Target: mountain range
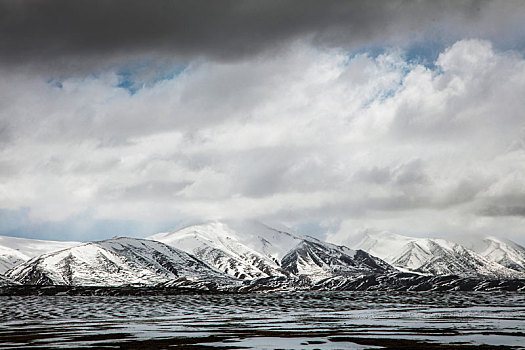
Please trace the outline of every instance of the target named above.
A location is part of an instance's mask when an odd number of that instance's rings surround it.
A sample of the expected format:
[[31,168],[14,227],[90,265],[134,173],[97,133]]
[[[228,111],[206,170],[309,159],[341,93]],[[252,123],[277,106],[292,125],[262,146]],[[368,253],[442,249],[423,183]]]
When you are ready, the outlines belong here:
[[34,257],[44,254],[75,246],[81,244],[81,242],[53,241],[32,239],[21,238],[4,236],[0,236],[0,274],[4,273],[11,268],[24,262],[29,260]]
[[[375,256],[379,257],[395,267],[408,271],[425,274],[438,275],[481,276],[492,278],[518,278],[523,276],[524,260],[521,254],[525,254],[525,248],[513,243],[506,244],[500,241],[499,246],[502,252],[507,252],[512,250],[513,254],[506,255],[505,264],[501,264],[504,260],[499,254],[493,254],[487,249],[467,249],[464,245],[444,239],[424,238],[414,238],[386,232],[366,233],[361,240],[354,247],[364,250]],[[495,242],[490,238],[484,238],[488,242]]]
[[113,286],[154,286],[160,288],[192,289],[214,291],[247,291],[294,289],[362,290],[377,289],[414,290],[448,290],[525,289],[525,248],[511,241],[489,237],[454,242],[441,239],[407,237],[386,232],[363,235],[360,241],[350,248],[325,242],[309,236],[304,236],[257,222],[213,222],[187,227],[180,230],[156,234],[145,239],[119,237],[97,242],[56,242],[4,237],[0,237],[0,260],[5,270],[0,280],[0,286],[14,285]]
[[91,242],[36,257],[7,271],[6,277],[22,284],[37,285],[80,285],[89,286],[152,285],[180,278],[223,280],[230,282],[234,279],[216,270],[188,253],[156,241],[122,237],[96,242]]
[[392,267],[365,252],[359,252],[346,247],[323,242],[312,237],[302,236],[279,230],[257,222],[241,223],[212,223],[187,227],[179,231],[156,234],[147,238],[159,241],[188,252],[225,273],[241,279],[247,279],[278,276],[300,276],[314,281],[340,274],[363,274],[384,272]]
[[525,248],[516,243],[509,240],[492,236],[479,237],[470,235],[472,236],[460,236],[454,239],[457,243],[461,244],[466,248],[477,253],[486,258],[499,264],[514,270],[522,272],[525,272]]

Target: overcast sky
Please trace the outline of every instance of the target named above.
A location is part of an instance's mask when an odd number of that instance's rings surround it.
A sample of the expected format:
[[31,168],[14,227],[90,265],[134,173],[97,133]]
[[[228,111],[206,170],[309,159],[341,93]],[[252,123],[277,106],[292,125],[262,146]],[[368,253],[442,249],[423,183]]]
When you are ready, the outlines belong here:
[[521,1],[164,1],[34,0],[18,1],[0,0],[0,234],[46,239],[95,240],[120,235],[144,236],[190,223],[233,218],[280,222],[302,232],[342,244],[355,235],[367,231],[387,231],[420,237],[465,234],[497,234],[525,244],[525,3]]

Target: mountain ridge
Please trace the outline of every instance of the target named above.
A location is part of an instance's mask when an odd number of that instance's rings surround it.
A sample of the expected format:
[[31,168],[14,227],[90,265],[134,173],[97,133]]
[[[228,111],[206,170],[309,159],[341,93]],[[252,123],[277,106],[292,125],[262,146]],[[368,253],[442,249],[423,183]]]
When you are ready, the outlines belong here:
[[81,244],[81,242],[67,241],[57,241],[33,239],[5,236],[0,236],[0,274],[4,273],[11,268],[24,262],[29,260],[34,257],[51,252]]
[[[148,237],[179,248],[198,257],[221,271],[242,279],[284,276],[301,276],[316,280],[340,274],[380,273],[385,271],[385,263],[376,258],[369,256],[359,261],[355,259],[356,251],[344,246],[339,246],[313,238],[275,229],[261,223],[253,222],[243,224],[214,222],[206,224],[190,226],[177,231],[158,234]],[[256,269],[259,273],[253,274],[251,269]],[[363,251],[360,256],[369,254]]]
[[458,243],[488,259],[511,269],[525,273],[525,248],[517,243],[510,240],[489,235],[483,236],[482,237],[469,235],[467,238],[466,236],[453,238],[456,243]]
[[514,270],[488,259],[458,243],[438,238],[418,238],[405,236],[388,232],[381,232],[377,233],[365,233],[360,241],[352,247],[356,249],[362,249],[374,255],[399,268],[414,272],[435,275],[457,275],[467,277],[480,276],[498,278],[517,278],[525,276],[518,271]]
[[6,277],[14,281],[24,284],[55,285],[115,286],[132,284],[139,285],[150,285],[164,282],[182,277],[200,279],[210,278],[217,280],[232,279],[185,252],[156,241],[134,238],[118,237],[102,241],[90,242],[55,252],[41,255],[13,268],[6,273]]
[[[179,230],[155,234],[145,239],[122,237],[93,242],[58,242],[60,250],[39,255],[19,264],[7,271],[0,281],[1,286],[26,285],[115,286],[142,286],[177,289],[187,291],[227,292],[302,289],[367,290],[377,288],[428,290],[428,283],[438,283],[441,290],[499,288],[519,288],[523,282],[497,282],[525,279],[525,274],[489,259],[513,259],[519,262],[519,245],[502,241],[473,243],[486,257],[455,242],[440,239],[407,237],[386,232],[366,235],[359,243],[351,247],[326,242],[311,236],[303,236],[285,229],[277,229],[258,222],[210,222],[204,224],[188,226]],[[57,242],[41,242],[25,250],[48,249]]]

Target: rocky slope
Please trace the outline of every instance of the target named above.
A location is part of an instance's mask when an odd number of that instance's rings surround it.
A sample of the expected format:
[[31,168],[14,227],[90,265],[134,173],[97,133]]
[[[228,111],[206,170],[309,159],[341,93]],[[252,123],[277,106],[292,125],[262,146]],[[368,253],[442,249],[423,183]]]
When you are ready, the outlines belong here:
[[98,287],[109,287],[100,293],[121,293],[112,287],[122,287],[122,293],[133,295],[129,288],[141,288],[137,293],[147,295],[154,293],[237,293],[257,291],[298,290],[390,290],[397,291],[502,290],[524,290],[525,276],[521,269],[523,262],[523,248],[510,242],[493,238],[480,241],[471,241],[470,250],[457,243],[439,239],[405,237],[389,233],[367,234],[353,249],[325,242],[309,236],[302,236],[255,222],[214,222],[150,236],[151,240],[120,237],[102,241],[79,244],[75,242],[45,242],[24,246],[21,239],[12,239],[20,245],[11,254],[24,259],[39,251],[59,248],[61,244],[76,244],[75,246],[37,256],[10,269],[0,280],[0,286],[5,294],[48,293],[30,285],[72,286],[76,289],[63,289],[75,293],[84,293],[80,287],[90,288],[85,293],[98,293]]
[[178,231],[158,234],[149,237],[190,253],[209,264],[226,273],[241,279],[249,279],[282,276],[290,277],[294,276],[316,280],[337,275],[383,273],[393,268],[387,264],[363,251],[355,251],[343,246],[338,246],[309,237],[301,236],[281,230],[275,229],[263,224],[255,222],[231,223],[215,223],[191,226]]
[[395,270],[393,267],[381,260],[361,250],[356,251],[343,246],[339,246],[320,241],[310,237],[304,237],[306,238],[286,254],[282,260],[282,268],[291,274],[298,276],[306,277],[314,281],[329,277],[342,275],[343,276],[365,274],[381,274]]
[[461,237],[457,237],[454,241],[473,251],[487,259],[514,270],[525,273],[525,247],[509,240],[492,236],[465,236]]
[[525,275],[488,259],[473,251],[457,243],[441,239],[408,237],[386,232],[365,234],[359,243],[355,244],[354,248],[364,250],[399,268],[414,272],[433,275],[454,275],[474,277],[478,276],[487,278],[519,278]]
[[[190,226],[181,230],[157,234],[147,238],[149,239],[159,241],[192,254],[209,264],[230,275],[242,279],[248,279],[280,275],[287,275],[280,267],[281,250],[284,243],[295,242],[295,238],[269,228],[259,227],[256,232],[248,230],[239,231],[225,223],[210,223],[201,225]],[[288,242],[277,241],[283,238]],[[274,238],[278,236],[278,240]]]
[[1,275],[0,276],[0,287],[16,285],[19,284]]
[[7,277],[22,284],[49,285],[114,286],[129,285],[152,285],[184,277],[188,279],[205,279],[228,283],[233,283],[234,279],[209,266],[200,260],[182,251],[155,241],[122,237],[103,241],[86,243],[70,248],[37,257],[10,270],[6,273]]

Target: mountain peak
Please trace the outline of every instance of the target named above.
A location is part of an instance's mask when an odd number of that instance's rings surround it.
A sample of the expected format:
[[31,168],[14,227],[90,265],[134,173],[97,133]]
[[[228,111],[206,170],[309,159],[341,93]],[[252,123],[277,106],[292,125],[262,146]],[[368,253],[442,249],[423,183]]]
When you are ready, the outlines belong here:
[[246,279],[295,275],[307,275],[313,279],[326,278],[337,274],[368,273],[377,272],[378,266],[375,262],[373,268],[363,261],[358,263],[355,259],[356,251],[344,246],[339,246],[324,242],[314,237],[308,236],[302,236],[275,228],[259,222],[217,222],[187,227],[178,231],[150,236],[150,239],[158,240],[191,253],[222,271],[239,278]]
[[525,273],[525,247],[507,239],[489,235],[483,236],[463,235],[454,238],[454,241],[460,244],[482,256],[490,260],[498,263],[506,267],[520,272]]
[[82,285],[113,286],[132,284],[144,284],[149,285],[164,282],[182,277],[209,278],[219,279],[228,277],[187,253],[159,242],[143,239],[120,237],[102,241],[90,242],[56,252],[45,254],[20,265],[8,271],[6,276],[15,281],[27,284]]
[[378,233],[367,233],[353,248],[362,249],[390,263],[399,268],[417,272],[441,275],[454,274],[465,276],[480,276],[514,278],[522,276],[515,271],[459,244],[448,240],[436,238],[419,238],[404,236],[388,232],[380,232]]
[[287,275],[280,267],[280,261],[286,252],[301,240],[295,235],[275,229],[255,221],[234,221],[232,222],[213,222],[185,227],[177,231],[157,234],[147,238],[160,241],[169,245],[183,250],[196,256],[224,272],[242,279]]
[[5,236],[0,236],[0,274],[5,272],[13,267],[29,260],[34,257],[51,252],[68,248],[82,243],[79,242],[65,241],[50,241],[15,237]]

